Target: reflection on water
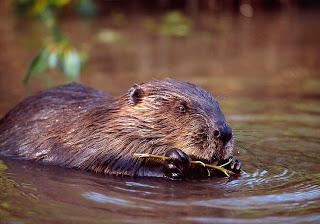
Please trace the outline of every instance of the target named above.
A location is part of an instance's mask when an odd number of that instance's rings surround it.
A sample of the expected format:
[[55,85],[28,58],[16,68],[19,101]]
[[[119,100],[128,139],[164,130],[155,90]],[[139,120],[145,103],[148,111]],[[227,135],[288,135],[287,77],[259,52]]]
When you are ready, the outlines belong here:
[[[168,76],[192,81],[203,85],[216,94],[234,131],[236,146],[236,156],[242,160],[244,171],[240,177],[233,179],[220,178],[197,181],[171,181],[148,178],[120,178],[96,175],[89,173],[1,158],[0,163],[0,222],[27,223],[204,223],[320,223],[320,170],[319,159],[320,139],[320,116],[319,41],[320,34],[317,30],[319,15],[311,14],[306,16],[292,13],[275,15],[267,20],[262,15],[255,20],[224,18],[212,18],[216,22],[215,31],[200,31],[184,39],[168,39],[141,32],[131,32],[137,22],[133,21],[121,31],[130,35],[131,39],[122,45],[110,46],[98,42],[93,35],[106,22],[99,20],[78,24],[71,20],[66,22],[65,27],[72,25],[71,35],[78,41],[85,44],[92,43],[90,64],[82,78],[84,82],[96,87],[118,93],[123,92],[133,82]],[[22,32],[28,36],[29,30],[19,30],[19,24],[13,25],[11,20],[1,20],[2,29],[6,30],[7,37],[0,40],[8,57],[0,57],[5,66],[0,66],[1,92],[0,114],[3,114],[25,94],[18,82],[24,67],[28,52],[22,43],[12,44]],[[9,57],[17,59],[10,62]]]
[[95,192],[86,192],[82,194],[82,196],[90,200],[92,200],[96,202],[103,203],[108,203],[123,206],[127,206],[129,204],[127,200],[125,200],[108,196]]

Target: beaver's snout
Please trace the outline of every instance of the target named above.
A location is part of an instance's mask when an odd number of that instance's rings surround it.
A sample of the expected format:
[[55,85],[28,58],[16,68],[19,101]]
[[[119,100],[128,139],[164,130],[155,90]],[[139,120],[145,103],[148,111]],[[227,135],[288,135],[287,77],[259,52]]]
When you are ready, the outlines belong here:
[[232,136],[232,129],[228,125],[224,123],[225,124],[220,125],[214,130],[213,134],[216,139],[221,141],[222,142],[224,146],[231,140]]

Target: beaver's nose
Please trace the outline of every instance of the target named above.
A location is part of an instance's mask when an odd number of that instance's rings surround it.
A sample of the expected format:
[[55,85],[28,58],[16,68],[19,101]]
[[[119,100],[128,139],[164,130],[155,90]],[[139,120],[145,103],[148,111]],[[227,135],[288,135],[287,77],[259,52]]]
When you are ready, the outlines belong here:
[[228,125],[224,124],[225,125],[220,125],[214,132],[214,134],[215,138],[220,139],[223,143],[224,145],[229,142],[229,141],[232,137],[232,130]]

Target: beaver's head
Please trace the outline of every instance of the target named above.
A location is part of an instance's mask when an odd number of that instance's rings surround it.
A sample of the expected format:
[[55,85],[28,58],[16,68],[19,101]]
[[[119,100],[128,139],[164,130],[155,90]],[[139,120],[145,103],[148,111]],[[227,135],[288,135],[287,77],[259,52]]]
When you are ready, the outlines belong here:
[[179,148],[195,160],[200,160],[210,162],[227,158],[232,155],[233,145],[232,130],[227,123],[216,99],[209,93],[199,86],[185,82],[169,79],[159,81],[153,81],[134,86],[129,90],[127,98],[128,102],[125,110],[128,116],[126,126],[131,128],[134,138],[138,138],[142,141],[151,143],[151,148],[147,151],[153,154],[164,154],[166,150],[173,148]]

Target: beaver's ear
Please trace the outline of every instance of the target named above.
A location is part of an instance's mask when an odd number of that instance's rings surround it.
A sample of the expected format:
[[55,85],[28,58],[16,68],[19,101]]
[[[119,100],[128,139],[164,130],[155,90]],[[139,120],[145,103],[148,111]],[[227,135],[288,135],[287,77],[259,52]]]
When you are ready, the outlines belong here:
[[134,85],[129,89],[128,94],[128,102],[132,105],[134,105],[138,103],[142,98],[144,94],[144,92],[140,85],[134,84],[136,85]]

